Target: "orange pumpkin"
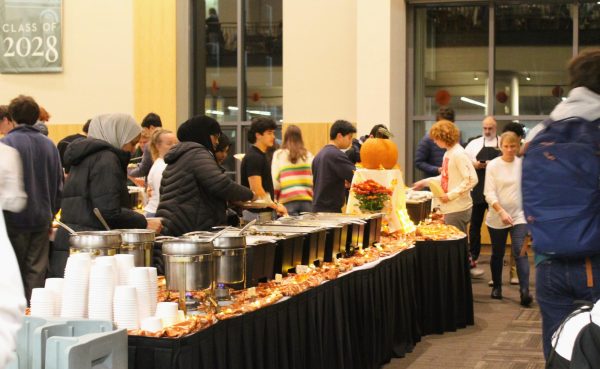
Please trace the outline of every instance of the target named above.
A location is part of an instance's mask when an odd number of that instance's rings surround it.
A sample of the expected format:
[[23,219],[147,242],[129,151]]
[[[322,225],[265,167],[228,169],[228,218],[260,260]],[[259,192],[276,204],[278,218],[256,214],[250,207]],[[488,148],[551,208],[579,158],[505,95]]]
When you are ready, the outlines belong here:
[[391,169],[396,166],[398,158],[398,149],[395,143],[391,139],[381,138],[368,138],[363,144],[360,151],[361,163],[364,168],[371,169],[379,169],[381,166],[386,169]]

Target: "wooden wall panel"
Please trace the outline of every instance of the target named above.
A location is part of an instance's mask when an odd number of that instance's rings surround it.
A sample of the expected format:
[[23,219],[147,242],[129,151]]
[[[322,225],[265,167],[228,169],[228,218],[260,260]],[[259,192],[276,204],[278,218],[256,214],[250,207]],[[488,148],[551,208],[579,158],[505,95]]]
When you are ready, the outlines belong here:
[[49,136],[48,137],[56,144],[62,139],[70,135],[81,132],[84,123],[70,124],[60,124],[48,123]]
[[[329,131],[331,124],[329,123],[292,123],[301,129],[304,142],[307,149],[315,156],[322,147],[329,143]],[[291,123],[283,123],[283,134],[287,128]]]

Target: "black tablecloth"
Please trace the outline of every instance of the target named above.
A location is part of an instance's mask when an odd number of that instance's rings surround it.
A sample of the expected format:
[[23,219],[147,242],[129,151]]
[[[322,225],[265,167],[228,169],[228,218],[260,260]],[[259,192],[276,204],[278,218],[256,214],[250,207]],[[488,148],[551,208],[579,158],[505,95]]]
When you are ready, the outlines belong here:
[[[466,243],[462,240],[436,244],[422,243],[391,258],[383,260],[373,268],[353,272],[279,303],[245,315],[220,322],[210,328],[180,339],[162,339],[129,336],[129,368],[151,369],[166,368],[349,368],[375,368],[387,362],[393,357],[403,357],[419,341],[425,327],[432,332],[455,329],[473,323],[471,286],[466,265]],[[443,319],[431,319],[438,309],[443,312]],[[422,304],[437,304],[434,308],[423,309]],[[438,292],[421,295],[425,289]],[[455,278],[448,273],[459,273]],[[424,324],[430,318],[432,323]]]

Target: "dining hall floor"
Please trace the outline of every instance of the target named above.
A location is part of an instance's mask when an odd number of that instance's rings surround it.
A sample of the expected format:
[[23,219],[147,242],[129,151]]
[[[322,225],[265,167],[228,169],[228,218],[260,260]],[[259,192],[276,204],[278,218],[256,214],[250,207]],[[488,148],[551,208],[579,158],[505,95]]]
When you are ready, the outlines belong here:
[[[383,369],[536,369],[543,369],[545,364],[542,351],[541,332],[541,317],[538,305],[534,302],[531,308],[522,308],[519,304],[519,288],[508,283],[508,265],[503,268],[503,300],[492,300],[490,296],[491,288],[487,285],[491,277],[489,262],[490,246],[483,248],[479,266],[485,270],[485,278],[473,280],[473,288],[475,319],[475,325],[449,333],[425,336],[416,346],[413,352],[402,358],[393,359],[390,363],[385,365]],[[530,258],[531,268],[531,294],[535,297],[534,280],[535,274],[531,256]]]

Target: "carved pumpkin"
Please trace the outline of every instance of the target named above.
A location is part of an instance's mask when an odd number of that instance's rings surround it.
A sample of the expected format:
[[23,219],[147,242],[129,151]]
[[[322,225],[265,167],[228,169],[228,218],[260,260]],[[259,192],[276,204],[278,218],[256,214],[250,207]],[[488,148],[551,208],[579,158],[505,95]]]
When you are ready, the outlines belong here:
[[360,151],[361,163],[364,168],[371,169],[379,169],[381,165],[384,169],[392,169],[397,164],[398,156],[398,150],[396,144],[391,139],[383,138],[368,138],[363,144]]

